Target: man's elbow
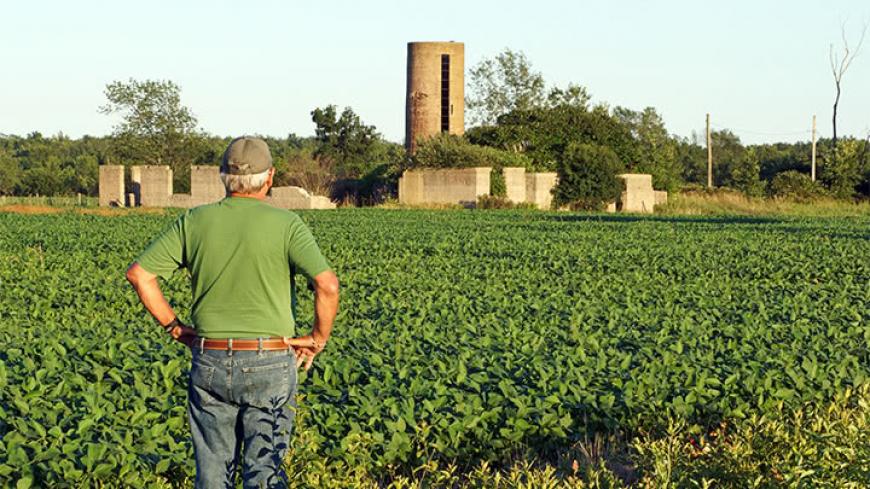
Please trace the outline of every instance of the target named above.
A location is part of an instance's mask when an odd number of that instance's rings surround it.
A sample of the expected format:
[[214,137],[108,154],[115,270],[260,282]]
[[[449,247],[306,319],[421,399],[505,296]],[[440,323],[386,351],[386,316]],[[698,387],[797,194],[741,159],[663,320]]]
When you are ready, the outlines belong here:
[[137,262],[133,262],[126,270],[125,276],[128,282],[135,287],[139,284],[141,279],[141,275],[139,272],[140,268]]

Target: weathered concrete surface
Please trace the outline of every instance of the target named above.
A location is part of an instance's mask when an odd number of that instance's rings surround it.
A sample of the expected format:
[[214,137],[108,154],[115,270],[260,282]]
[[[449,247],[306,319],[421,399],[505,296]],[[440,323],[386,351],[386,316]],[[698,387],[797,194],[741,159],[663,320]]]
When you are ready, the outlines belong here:
[[131,167],[131,180],[133,184],[133,190],[137,197],[137,204],[142,206],[153,207],[169,207],[171,203],[169,198],[172,194],[172,171],[169,166],[145,165]]
[[275,207],[287,209],[332,209],[336,208],[336,204],[330,201],[328,197],[322,196],[312,196],[304,189],[300,187],[290,186],[285,187],[273,187],[271,190],[271,195],[267,198],[267,202]]
[[476,168],[449,169],[407,170],[399,180],[399,202],[405,204],[450,204],[475,205],[479,196],[490,194],[491,167],[474,167]]
[[529,173],[525,175],[526,189],[526,202],[533,203],[540,209],[547,210],[551,208],[553,199],[552,190],[555,186],[557,182],[557,173],[553,172],[543,172],[541,173]]
[[[127,195],[127,206],[139,205],[153,207],[170,207],[189,208],[216,202],[224,198],[226,194],[224,183],[220,180],[219,168],[215,166],[191,166],[191,194],[172,194],[172,172],[169,166],[146,165],[131,167],[132,192]],[[267,198],[268,202],[277,207],[292,209],[333,209],[337,206],[326,197],[309,195],[307,191],[299,187],[273,187],[271,196]],[[114,169],[100,170],[100,204],[104,205],[104,194],[116,190],[119,205],[124,206],[124,190],[123,169],[120,165],[120,188],[116,188]]]
[[510,201],[516,203],[522,203],[526,202],[527,193],[526,186],[526,172],[524,167],[505,167],[502,170],[506,186],[506,198]]
[[613,213],[617,212],[617,204],[616,202],[612,202],[608,204],[607,205],[605,211],[609,213]]
[[219,167],[214,165],[193,165],[191,168],[191,205],[196,206],[216,202],[224,198],[226,195],[225,187],[220,178]]
[[667,204],[668,200],[668,191],[662,191],[654,190],[654,202],[655,206]]
[[124,167],[121,165],[101,165],[99,168],[99,206],[106,206],[125,207],[125,194]]
[[655,194],[652,185],[652,176],[648,174],[621,174],[617,176],[623,180],[625,189],[622,193],[618,205],[619,209],[624,212],[653,213],[655,202]]
[[[419,141],[433,136],[442,132],[442,97],[447,109],[448,134],[464,135],[464,44],[455,42],[410,42],[407,46],[406,126],[406,148],[410,153],[414,152]],[[449,68],[446,72],[448,79],[442,88],[442,55],[449,56]],[[448,93],[442,92],[445,87]]]
[[192,196],[189,194],[172,194],[169,199],[169,206],[172,207],[185,208],[189,208],[194,207]]

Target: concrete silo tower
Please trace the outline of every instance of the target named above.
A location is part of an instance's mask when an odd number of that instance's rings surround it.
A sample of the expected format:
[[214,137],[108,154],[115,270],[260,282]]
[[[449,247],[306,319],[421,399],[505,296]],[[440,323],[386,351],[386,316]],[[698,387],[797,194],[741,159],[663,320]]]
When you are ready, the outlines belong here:
[[406,146],[409,153],[413,153],[419,141],[441,133],[464,135],[464,44],[455,42],[410,42],[407,47]]

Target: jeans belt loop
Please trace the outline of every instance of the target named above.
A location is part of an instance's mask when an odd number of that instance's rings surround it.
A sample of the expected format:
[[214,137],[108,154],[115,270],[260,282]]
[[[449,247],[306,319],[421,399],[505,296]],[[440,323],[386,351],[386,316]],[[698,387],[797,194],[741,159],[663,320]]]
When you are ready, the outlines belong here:
[[258,356],[262,354],[263,352],[263,339],[262,337],[258,337]]
[[204,347],[205,337],[201,338],[200,339],[199,351],[201,355],[204,353]]
[[233,342],[232,338],[229,338],[228,341],[228,356],[232,356],[233,355],[232,342]]

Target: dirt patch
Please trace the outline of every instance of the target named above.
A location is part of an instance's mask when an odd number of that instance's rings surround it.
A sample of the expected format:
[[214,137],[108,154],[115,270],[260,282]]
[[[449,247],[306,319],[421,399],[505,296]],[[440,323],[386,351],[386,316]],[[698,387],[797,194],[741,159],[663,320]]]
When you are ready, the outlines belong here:
[[40,205],[8,204],[10,205],[0,205],[0,212],[4,212],[20,214],[37,215],[68,213],[73,213],[83,215],[94,215],[106,217],[114,217],[132,214],[165,215],[166,209],[148,207],[126,208],[97,207],[93,208],[67,207],[56,207]]
[[64,209],[55,207],[36,205],[9,204],[0,206],[0,212],[4,212],[22,214],[33,214],[37,215],[42,214],[55,214],[64,212]]
[[99,208],[85,208],[75,209],[76,214],[91,215],[95,215],[107,217],[113,217],[134,214],[165,215],[165,209],[149,207],[125,208],[101,207]]

